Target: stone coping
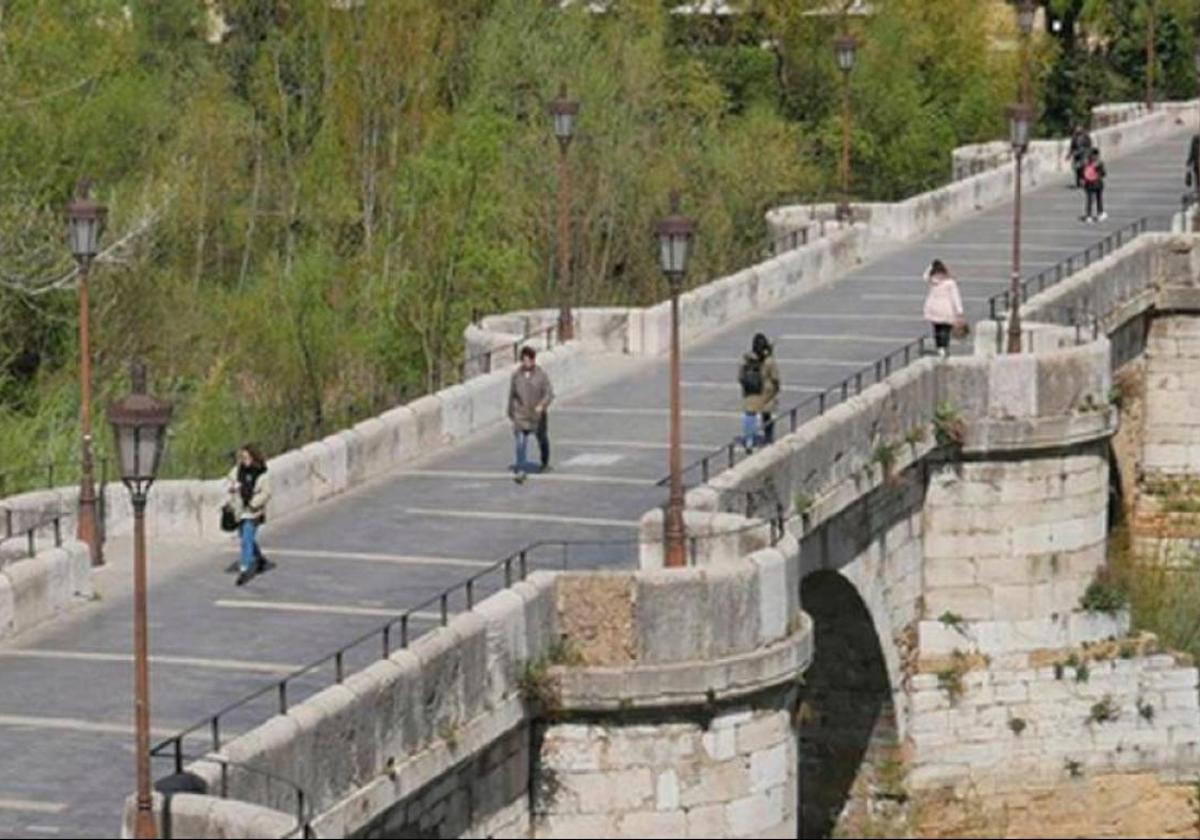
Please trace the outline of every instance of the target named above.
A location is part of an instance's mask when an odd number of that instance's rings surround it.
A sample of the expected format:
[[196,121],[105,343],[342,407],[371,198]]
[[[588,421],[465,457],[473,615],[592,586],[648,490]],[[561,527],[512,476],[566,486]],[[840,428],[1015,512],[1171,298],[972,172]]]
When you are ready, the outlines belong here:
[[796,628],[784,639],[757,650],[717,659],[653,665],[635,664],[625,667],[578,667],[554,666],[548,671],[557,682],[562,710],[566,712],[605,712],[702,706],[746,696],[786,683],[805,671],[813,658],[813,632],[811,620],[805,613],[797,613]]

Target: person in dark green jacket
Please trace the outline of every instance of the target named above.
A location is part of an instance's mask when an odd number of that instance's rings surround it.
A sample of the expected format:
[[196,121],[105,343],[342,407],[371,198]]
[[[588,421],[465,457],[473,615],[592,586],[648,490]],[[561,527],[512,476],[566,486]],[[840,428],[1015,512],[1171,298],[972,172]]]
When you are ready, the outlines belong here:
[[739,376],[743,397],[743,444],[748,452],[758,445],[768,445],[774,442],[774,415],[778,410],[778,396],[781,390],[781,381],[778,366],[773,354],[773,348],[764,334],[758,333],[753,338],[751,351],[744,356]]

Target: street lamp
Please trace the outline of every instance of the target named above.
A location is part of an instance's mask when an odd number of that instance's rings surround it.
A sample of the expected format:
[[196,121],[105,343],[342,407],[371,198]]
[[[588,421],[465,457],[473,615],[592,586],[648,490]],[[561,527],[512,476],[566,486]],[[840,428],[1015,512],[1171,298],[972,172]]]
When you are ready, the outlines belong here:
[[147,613],[146,553],[144,513],[148,489],[155,479],[165,444],[165,432],[172,413],[172,404],[146,394],[146,371],[143,365],[136,363],[131,367],[132,393],[108,407],[108,419],[113,429],[121,478],[131,495],[134,517],[134,625],[135,647],[135,703],[137,802],[135,838],[154,838],[156,833],[151,798],[149,742],[150,730]]
[[559,161],[558,206],[558,276],[560,305],[558,330],[560,341],[573,339],[573,323],[570,305],[571,292],[569,219],[570,197],[569,169],[567,163],[567,152],[574,133],[574,122],[579,109],[578,101],[568,99],[565,83],[560,86],[558,97],[550,103],[549,111],[553,118],[554,130],[560,149]]
[[1019,0],[1017,7],[1017,16],[1018,26],[1022,35],[1029,36],[1032,32],[1036,15],[1036,5],[1034,0]]
[[108,208],[89,197],[89,182],[85,179],[79,183],[76,194],[67,207],[69,246],[79,266],[79,322],[82,450],[77,537],[88,545],[92,566],[103,564],[97,519],[92,444],[91,399],[91,378],[89,279],[90,267],[99,250],[99,241],[104,229]]
[[846,35],[835,40],[835,56],[843,77],[843,88],[842,151],[840,168],[842,199],[837,208],[836,216],[839,221],[848,221],[851,217],[851,210],[849,202],[850,186],[850,127],[851,117],[849,77],[856,60],[857,40],[852,36]]
[[1012,260],[1007,353],[1019,353],[1021,349],[1020,300],[1021,293],[1020,280],[1021,197],[1022,193],[1022,162],[1030,139],[1031,107],[1022,103],[1009,108],[1011,144],[1014,156],[1014,202],[1012,244]]
[[680,213],[678,190],[671,193],[671,214],[661,220],[657,226],[662,270],[669,282],[671,297],[670,401],[670,489],[665,525],[665,566],[670,567],[686,566],[683,508],[684,500],[682,477],[679,309],[679,298],[693,245],[695,222]]
[[1156,9],[1154,0],[1146,0],[1147,27],[1146,44],[1147,63],[1146,68],[1146,103],[1148,111],[1153,111],[1155,104],[1155,95],[1154,86],[1156,55],[1155,31],[1156,23]]

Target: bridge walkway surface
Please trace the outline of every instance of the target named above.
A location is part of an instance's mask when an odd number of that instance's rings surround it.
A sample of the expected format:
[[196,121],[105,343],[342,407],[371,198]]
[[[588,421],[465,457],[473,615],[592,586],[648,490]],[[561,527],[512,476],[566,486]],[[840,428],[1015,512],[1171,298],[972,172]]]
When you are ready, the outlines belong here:
[[[667,472],[667,361],[598,356],[587,363],[590,388],[560,398],[549,413],[555,470],[518,487],[511,479],[512,441],[507,427],[495,427],[454,448],[293,516],[268,522],[262,542],[277,568],[238,589],[226,568],[235,556],[235,545],[159,541],[151,544],[152,716],[155,736],[169,734],[326,652],[525,544],[540,540],[595,540],[599,544],[571,552],[572,566],[633,563],[639,516],[665,499],[656,481]],[[119,540],[108,544],[109,566],[96,574],[101,599],[0,646],[0,836],[117,836],[122,800],[133,787],[130,543]],[[784,380],[783,405],[790,405],[923,333],[921,271],[934,256],[945,260],[959,279],[970,317],[984,317],[986,296],[1005,289],[1009,276],[1011,205],[1000,205],[862,264],[838,282],[722,328],[686,347],[683,362],[685,461],[727,442],[739,429],[738,359],[756,330],[773,337]],[[1081,195],[1059,178],[1025,197],[1023,258],[1026,277],[1100,240],[1110,231],[1147,215],[1166,216],[1178,209],[1186,135],[1182,132],[1109,163],[1108,221],[1090,226],[1079,221]],[[225,738],[263,722],[275,711],[273,695],[223,721]],[[327,669],[292,687],[292,702],[332,681]],[[349,654],[345,668],[354,669],[380,653],[372,644]],[[557,563],[561,554],[551,547],[534,558],[536,567]],[[156,776],[171,772],[170,761],[155,761]],[[500,581],[495,577],[475,594],[481,598]],[[417,623],[428,627],[438,616],[424,614]]]

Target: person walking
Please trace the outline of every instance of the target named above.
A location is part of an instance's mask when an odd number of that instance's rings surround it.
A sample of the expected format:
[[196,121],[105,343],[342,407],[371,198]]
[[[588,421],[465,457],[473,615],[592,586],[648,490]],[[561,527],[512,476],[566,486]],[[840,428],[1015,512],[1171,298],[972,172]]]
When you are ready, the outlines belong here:
[[237,463],[228,476],[228,499],[226,503],[238,521],[241,549],[239,572],[235,585],[242,586],[256,573],[267,571],[268,562],[262,553],[257,541],[258,532],[266,519],[266,508],[271,496],[271,487],[265,460],[257,446],[247,443],[238,451]]
[[781,390],[781,379],[771,344],[763,333],[757,333],[753,338],[750,352],[743,357],[739,377],[743,398],[743,414],[742,437],[743,445],[748,453],[758,445],[771,445],[774,441],[774,415],[778,409],[778,396]]
[[1104,209],[1103,194],[1107,173],[1098,148],[1094,147],[1089,150],[1088,159],[1084,167],[1083,174],[1084,187],[1086,196],[1083,220],[1088,223],[1093,223],[1107,219],[1107,214]]
[[[547,410],[554,397],[553,387],[547,373],[536,364],[536,351],[527,345],[521,350],[519,366],[511,378],[508,400],[507,415],[513,426],[515,442],[515,462],[513,466],[516,483],[524,483],[529,471],[547,472],[550,468],[550,446],[548,434]],[[535,436],[539,445],[540,466],[529,464],[526,455],[529,435]]]
[[1191,139],[1188,157],[1186,163],[1186,183],[1187,187],[1193,190],[1197,196],[1200,196],[1200,132]]
[[1083,171],[1093,144],[1089,134],[1084,130],[1083,126],[1077,124],[1073,131],[1067,156],[1071,159],[1075,176],[1075,188],[1078,189],[1084,186]]
[[932,325],[934,341],[938,355],[943,358],[947,357],[952,332],[957,324],[965,323],[965,315],[957,282],[951,275],[946,266],[940,259],[934,259],[925,272],[928,288],[924,306],[924,318]]

